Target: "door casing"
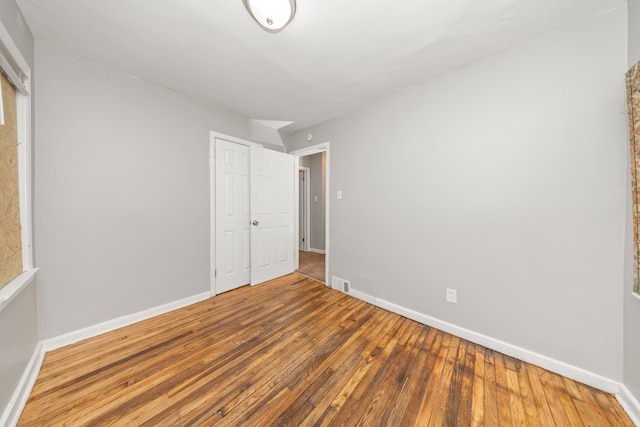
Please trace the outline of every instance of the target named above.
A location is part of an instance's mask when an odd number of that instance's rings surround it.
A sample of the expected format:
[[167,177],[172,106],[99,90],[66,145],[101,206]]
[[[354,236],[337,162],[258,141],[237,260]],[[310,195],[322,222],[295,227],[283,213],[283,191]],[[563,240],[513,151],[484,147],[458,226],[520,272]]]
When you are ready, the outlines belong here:
[[[295,158],[295,166],[297,171],[299,168],[299,158],[309,155],[324,152],[326,153],[326,162],[325,166],[326,170],[325,207],[325,285],[331,287],[330,274],[330,215],[331,193],[330,166],[331,162],[330,157],[330,142],[326,142],[290,152]],[[296,211],[294,215],[295,221],[295,250],[294,254],[295,258],[295,268],[299,269],[299,226],[298,222],[299,214],[299,181],[296,177],[295,182],[294,196],[296,199],[294,204]]]

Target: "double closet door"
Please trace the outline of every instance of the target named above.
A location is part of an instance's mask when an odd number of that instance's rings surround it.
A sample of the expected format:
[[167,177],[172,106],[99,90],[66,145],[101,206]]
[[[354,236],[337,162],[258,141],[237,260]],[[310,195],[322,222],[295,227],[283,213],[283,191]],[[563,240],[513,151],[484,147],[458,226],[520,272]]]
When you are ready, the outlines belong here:
[[214,141],[215,147],[215,260],[215,294],[221,293],[248,284],[256,284],[294,272],[294,178],[294,157],[288,154],[266,149],[256,144],[235,142],[216,137]]

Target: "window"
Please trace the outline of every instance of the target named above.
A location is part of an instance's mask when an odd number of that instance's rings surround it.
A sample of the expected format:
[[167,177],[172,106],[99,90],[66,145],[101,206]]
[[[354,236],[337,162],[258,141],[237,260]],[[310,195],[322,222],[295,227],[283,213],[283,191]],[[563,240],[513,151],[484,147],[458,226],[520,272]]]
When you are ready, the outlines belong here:
[[14,296],[32,280],[34,274],[32,250],[31,169],[31,98],[29,93],[30,81],[30,68],[6,30],[0,21],[0,82],[2,97],[2,112],[0,119],[0,145],[0,310],[6,306]]

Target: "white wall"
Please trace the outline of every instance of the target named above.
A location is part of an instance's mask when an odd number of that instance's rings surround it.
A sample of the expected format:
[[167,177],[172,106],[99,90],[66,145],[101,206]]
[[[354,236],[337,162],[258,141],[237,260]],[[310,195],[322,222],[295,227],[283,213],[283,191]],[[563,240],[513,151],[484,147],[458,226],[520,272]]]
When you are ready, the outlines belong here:
[[640,61],[640,0],[628,0],[628,64],[630,68],[636,62]]
[[[29,284],[4,310],[0,311],[0,418],[4,412],[27,366],[38,341],[36,318],[36,280]],[[14,0],[0,0],[0,20],[17,46],[32,70],[32,76],[34,67],[33,52],[33,38],[26,25],[16,5]]]
[[[292,134],[289,150],[306,147],[305,135],[312,133],[316,141],[331,141],[331,274],[350,280],[355,290],[616,380],[622,380],[622,283],[626,190],[626,119],[623,74],[626,69],[626,9],[622,7],[607,14],[486,59],[390,97],[375,102],[350,114]],[[446,287],[458,289],[458,305],[445,303]],[[335,191],[342,189],[344,200],[335,200]]]
[[213,130],[249,139],[249,119],[142,81],[128,77],[65,53],[48,44],[36,42],[37,83],[37,124],[35,188],[35,218],[36,260],[40,268],[38,302],[39,330],[42,340],[208,291],[209,287],[209,132]]
[[326,165],[326,152],[322,152],[311,155],[311,185],[312,201],[311,248],[316,249],[321,251],[325,251],[325,234],[326,196],[326,175],[325,171]]
[[[624,382],[627,387],[634,395],[636,399],[640,400],[640,354],[640,300],[632,295],[633,287],[633,236],[631,186],[630,175],[627,179],[627,194],[626,221],[624,297]],[[628,0],[628,68],[640,60],[640,0]],[[627,170],[629,167],[629,162],[627,157]]]
[[277,130],[265,125],[258,120],[251,119],[249,123],[249,129],[250,127],[249,136],[250,136],[249,140],[259,143],[266,148],[276,151],[284,151],[283,137],[281,133]]
[[309,160],[310,176],[310,193],[311,198],[310,227],[310,248],[321,251],[325,251],[325,184],[324,163],[325,153],[324,152],[306,156]]

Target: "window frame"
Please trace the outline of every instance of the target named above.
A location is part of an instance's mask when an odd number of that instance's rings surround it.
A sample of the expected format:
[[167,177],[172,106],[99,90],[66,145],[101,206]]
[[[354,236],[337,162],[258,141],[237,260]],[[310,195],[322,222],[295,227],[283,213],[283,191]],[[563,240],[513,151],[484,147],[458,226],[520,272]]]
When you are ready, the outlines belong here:
[[34,279],[37,270],[33,264],[32,166],[32,137],[31,126],[32,120],[31,113],[32,109],[31,82],[31,69],[15,43],[2,23],[0,21],[0,66],[16,89],[16,110],[18,153],[19,194],[22,249],[23,272],[0,289],[0,312]]

